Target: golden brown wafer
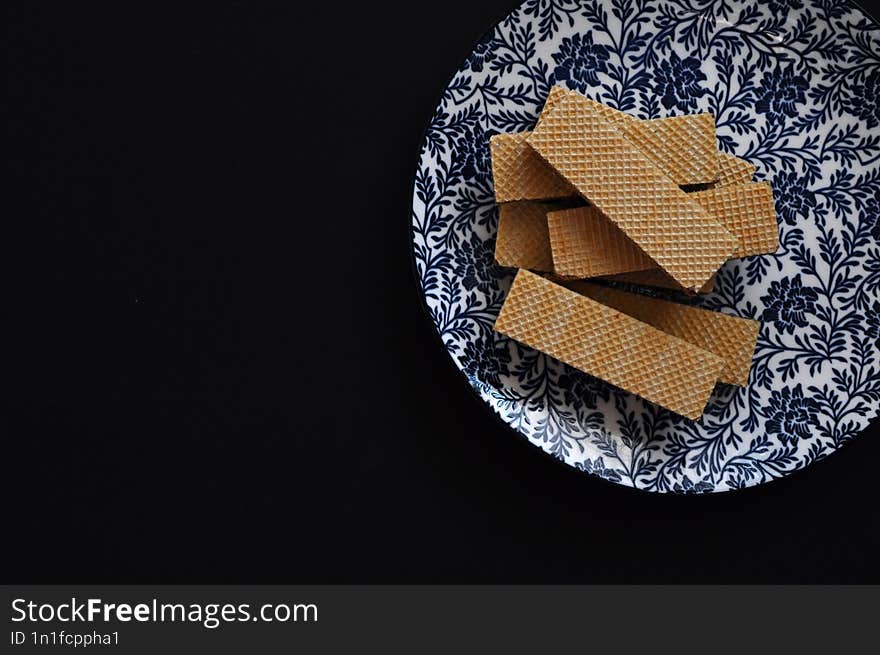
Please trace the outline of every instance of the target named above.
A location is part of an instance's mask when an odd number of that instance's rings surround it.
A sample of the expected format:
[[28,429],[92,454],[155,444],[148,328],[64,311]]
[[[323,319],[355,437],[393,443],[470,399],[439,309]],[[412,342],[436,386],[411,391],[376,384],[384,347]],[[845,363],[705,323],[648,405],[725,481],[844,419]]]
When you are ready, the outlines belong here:
[[546,217],[552,254],[552,271],[561,276],[588,278],[656,267],[656,263],[652,260],[611,221],[601,214],[594,205],[547,213]]
[[529,132],[493,135],[490,139],[490,147],[495,197],[498,203],[518,200],[563,198],[576,195],[576,191],[544,161],[531,148],[526,142]]
[[666,333],[685,340],[700,348],[714,353],[725,360],[725,365],[718,377],[719,381],[744,387],[747,383],[760,326],[758,321],[736,317],[721,313],[606,287],[583,281],[566,283],[567,287],[652,326]]
[[689,418],[698,419],[726,362],[716,355],[527,271],[520,269],[496,321],[495,330],[583,371]]
[[658,119],[629,122],[618,126],[626,138],[651,160],[677,185],[690,185],[711,183],[719,178],[720,172],[714,117],[708,113],[697,114]]
[[[612,276],[615,280],[657,287],[675,289],[680,287],[668,274],[657,268],[655,263],[618,228],[593,207],[584,207],[548,214],[548,225],[555,270],[558,275],[579,278]],[[778,247],[778,228],[771,187],[767,182],[760,182],[696,192],[690,195],[715,219],[726,226],[741,242],[733,256],[738,257],[775,253]],[[699,291],[705,293],[712,289],[711,279]]]
[[495,251],[495,259],[499,265],[548,272],[553,271],[553,263],[548,232],[547,216],[548,208],[553,207],[542,203],[531,201],[518,201],[499,205],[499,220]]
[[740,244],[734,257],[743,257],[762,254],[771,254],[777,251],[779,243],[778,223],[774,203],[772,187],[768,182],[753,182],[722,187],[689,194],[715,218],[739,238]]
[[725,187],[730,185],[751,182],[757,168],[754,165],[743,159],[720,151],[719,156],[719,164],[720,168],[718,181],[714,185],[715,188]]
[[543,116],[553,109],[560,100],[568,95],[574,95],[586,99],[587,103],[599,113],[604,118],[613,124],[626,124],[634,122],[639,122],[639,119],[629,114],[582,95],[576,91],[571,91],[559,85],[554,85],[550,90],[543,109],[538,119],[539,123]]
[[[531,132],[493,135],[490,139],[490,148],[496,203],[523,200],[543,200],[577,196],[577,192],[540,157],[529,147],[525,145],[525,140]],[[555,106],[557,102],[571,92],[555,84],[549,92],[542,112],[538,119]],[[590,102],[599,107],[603,113],[618,120],[629,116],[591,100]]]
[[[718,179],[720,172],[719,154],[717,149],[714,116],[706,113],[646,120],[640,120],[628,114],[588,98],[588,103],[604,117],[621,130],[628,139],[679,185],[694,185],[711,183]],[[580,95],[557,85],[552,87],[538,121],[556,105],[566,95]]]
[[737,239],[667,177],[614,127],[605,120],[580,97],[567,95],[549,112],[526,141],[586,198],[612,220],[648,255],[686,289],[698,290],[737,248]]

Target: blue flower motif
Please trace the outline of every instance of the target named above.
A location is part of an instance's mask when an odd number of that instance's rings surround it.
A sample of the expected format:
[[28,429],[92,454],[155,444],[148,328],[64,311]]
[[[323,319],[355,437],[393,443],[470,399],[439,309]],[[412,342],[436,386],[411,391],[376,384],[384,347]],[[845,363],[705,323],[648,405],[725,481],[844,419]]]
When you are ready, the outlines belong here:
[[843,104],[845,109],[857,117],[865,121],[868,127],[876,127],[880,122],[880,70],[876,70],[866,77],[863,84],[854,85],[850,90],[850,94]]
[[798,216],[807,218],[811,210],[815,208],[817,203],[815,194],[807,186],[804,177],[793,172],[789,173],[780,173],[774,178],[773,187],[776,192],[776,200],[775,204],[778,212],[786,223],[794,225]]
[[464,65],[465,70],[469,68],[475,73],[482,72],[485,64],[490,63],[495,57],[494,49],[498,43],[494,38],[493,33],[490,32],[477,43],[468,59]]
[[610,399],[608,385],[594,377],[569,370],[558,378],[558,387],[563,390],[564,399],[566,404],[578,407],[584,405],[589,408],[596,408],[599,397],[606,402]]
[[783,15],[792,9],[800,9],[804,6],[801,0],[770,0],[767,4],[772,16],[779,16]]
[[760,92],[755,105],[757,111],[766,115],[767,119],[770,123],[782,123],[788,117],[793,117],[797,115],[797,105],[805,102],[805,92],[808,86],[806,79],[802,76],[795,74],[793,64],[784,69],[779,65],[772,71],[765,73],[762,81],[759,85]]
[[607,71],[608,48],[600,44],[595,44],[591,33],[587,32],[584,36],[576,34],[569,38],[564,38],[558,52],[552,55],[555,62],[554,77],[556,82],[565,81],[569,87],[582,93],[587,93],[588,87],[599,85],[598,73]]
[[457,159],[461,165],[462,174],[466,180],[487,181],[491,167],[489,143],[490,133],[487,133],[477,124],[463,126],[461,135],[455,140],[454,147]]
[[765,411],[768,419],[766,424],[768,433],[778,435],[783,444],[791,443],[796,445],[798,438],[807,438],[811,436],[811,427],[815,422],[816,414],[820,409],[818,403],[811,398],[804,398],[801,383],[793,387],[785,387],[772,393]]
[[697,98],[706,94],[708,90],[701,84],[706,81],[706,76],[700,69],[700,61],[695,57],[689,57],[682,60],[674,51],[668,59],[660,63],[656,72],[654,89],[661,97],[661,102],[668,110],[677,107],[684,112],[697,109]]
[[484,292],[489,292],[492,284],[498,275],[498,268],[494,262],[494,250],[491,245],[481,240],[476,233],[472,233],[469,240],[464,240],[455,252],[455,274],[461,277],[464,287],[469,290],[477,288]]
[[509,365],[512,360],[508,349],[505,345],[495,342],[494,338],[490,337],[487,342],[472,341],[467,343],[464,349],[464,370],[466,374],[497,388],[502,386],[500,375],[509,375]]
[[765,305],[762,320],[775,323],[781,331],[792,333],[799,327],[806,327],[809,323],[808,316],[815,311],[815,303],[818,299],[818,293],[816,289],[803,286],[800,277],[785,278],[771,283],[768,294],[762,297],[762,301]]

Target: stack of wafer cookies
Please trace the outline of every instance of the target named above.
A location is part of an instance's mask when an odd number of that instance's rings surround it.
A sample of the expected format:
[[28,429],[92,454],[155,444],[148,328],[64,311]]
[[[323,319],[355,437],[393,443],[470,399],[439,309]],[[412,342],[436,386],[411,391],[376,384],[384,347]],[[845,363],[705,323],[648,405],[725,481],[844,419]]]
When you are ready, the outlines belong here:
[[716,381],[746,385],[759,323],[609,287],[607,280],[672,289],[690,294],[710,292],[716,270],[728,259],[774,253],[778,246],[778,229],[771,185],[751,181],[756,168],[746,161],[717,150],[714,119],[710,113],[642,120],[560,87],[553,87],[533,132],[493,135],[490,146],[499,218],[496,259],[500,265],[521,268],[494,329],[584,371],[689,418],[698,419]]

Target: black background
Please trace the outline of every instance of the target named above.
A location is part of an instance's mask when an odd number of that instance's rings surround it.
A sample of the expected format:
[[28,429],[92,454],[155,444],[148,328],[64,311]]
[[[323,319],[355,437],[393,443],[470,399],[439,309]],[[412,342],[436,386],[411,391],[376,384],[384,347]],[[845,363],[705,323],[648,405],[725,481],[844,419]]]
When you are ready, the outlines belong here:
[[410,263],[409,206],[418,146],[441,90],[474,41],[517,2],[450,1],[390,8],[382,3],[284,3],[278,7],[222,2],[205,12],[140,4],[98,9],[80,3],[8,9],[9,177],[13,187],[6,225],[25,228],[26,237],[6,242],[25,257],[5,284],[12,324],[24,329],[6,344],[26,365],[15,369],[13,410],[4,418],[4,475],[13,488],[6,498],[7,579],[17,582],[833,582],[877,582],[880,528],[877,498],[880,432],[877,428],[810,470],[757,489],[711,497],[661,497],[634,492],[583,476],[544,457],[493,420],[452,367],[420,305]]

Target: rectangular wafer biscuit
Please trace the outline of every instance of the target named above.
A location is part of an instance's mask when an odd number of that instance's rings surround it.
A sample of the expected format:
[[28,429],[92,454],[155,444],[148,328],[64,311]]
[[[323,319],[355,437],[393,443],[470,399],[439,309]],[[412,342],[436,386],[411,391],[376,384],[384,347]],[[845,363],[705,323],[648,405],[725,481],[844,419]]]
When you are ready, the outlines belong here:
[[774,203],[772,187],[768,182],[751,182],[744,184],[738,184],[701,191],[690,194],[712,216],[738,237],[740,243],[735,258],[762,254],[771,254],[777,251],[779,243],[778,223]]
[[585,197],[609,218],[648,255],[686,289],[698,290],[737,248],[737,239],[667,177],[614,127],[600,116],[583,98],[567,94],[547,113],[526,141]]
[[711,183],[719,178],[720,169],[714,117],[710,112],[690,115],[625,123],[617,126],[627,139],[649,158],[677,185],[691,185]]
[[669,334],[685,340],[700,348],[714,353],[725,360],[725,364],[717,380],[730,384],[746,386],[760,326],[758,321],[736,317],[721,313],[606,287],[587,282],[580,281],[567,283],[567,287]]
[[[646,120],[640,120],[630,115],[591,99],[587,98],[589,105],[623,132],[627,139],[635,145],[678,185],[699,185],[711,183],[719,178],[720,163],[716,140],[715,122],[712,114],[705,113]],[[538,122],[566,95],[580,95],[573,91],[568,91],[557,85],[552,87]]]
[[583,278],[602,276],[657,267],[656,263],[649,257],[612,222],[605,217],[594,205],[550,212],[546,216],[550,245],[552,252],[552,270],[559,275]]
[[746,183],[752,181],[756,168],[754,165],[743,159],[720,151],[719,156],[719,178],[713,187],[718,188],[736,184]]
[[[527,132],[493,135],[490,139],[490,149],[496,202],[500,203],[522,200],[543,200],[577,196],[577,192],[539,156],[529,147],[525,145],[525,140],[531,132]],[[550,90],[538,120],[570,92],[558,85],[554,85]],[[589,101],[600,107],[603,113],[619,120],[627,115],[595,102]]]
[[[666,288],[680,288],[674,280],[661,270],[649,271],[657,265],[614,224],[593,206],[552,212],[547,215],[549,238],[552,251],[554,271],[562,276],[585,278],[589,277],[614,276],[616,280]],[[742,184],[689,194],[716,220],[721,223],[738,238],[739,244],[733,256],[738,257],[775,253],[779,243],[777,220],[773,200],[772,187],[766,182]],[[707,289],[705,284],[699,291],[705,293]]]
[[495,260],[500,265],[547,272],[553,271],[553,262],[548,231],[547,212],[551,205],[533,201],[517,201],[499,205],[499,220],[495,251]]
[[490,148],[495,197],[498,203],[521,200],[562,198],[576,195],[576,191],[527,144],[526,140],[530,132],[497,134],[490,137]]
[[716,355],[525,270],[520,270],[496,320],[495,330],[583,371],[689,418],[698,419],[726,362]]

